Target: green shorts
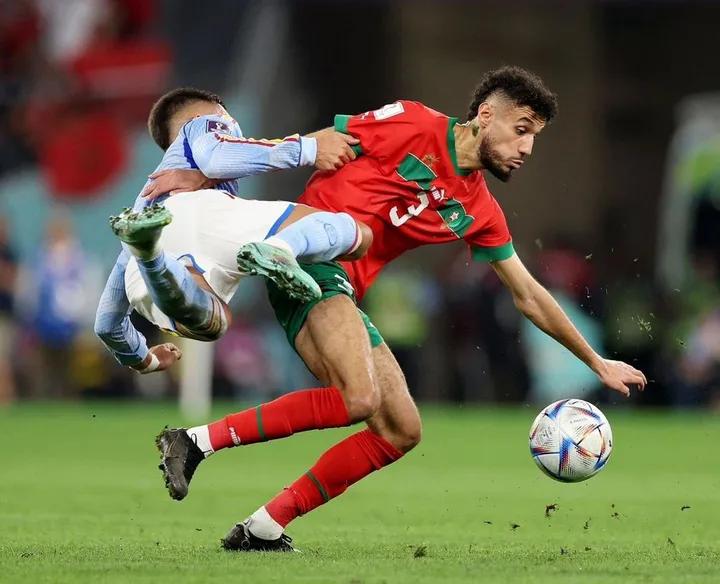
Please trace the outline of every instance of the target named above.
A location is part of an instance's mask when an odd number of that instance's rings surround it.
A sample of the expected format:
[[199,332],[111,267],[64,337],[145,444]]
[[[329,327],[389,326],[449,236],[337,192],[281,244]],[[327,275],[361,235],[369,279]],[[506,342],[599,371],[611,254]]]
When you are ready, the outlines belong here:
[[[284,330],[291,346],[295,349],[295,340],[313,307],[324,299],[340,294],[344,294],[356,302],[353,288],[349,281],[348,273],[336,262],[326,262],[317,264],[301,264],[302,268],[317,282],[322,291],[321,299],[306,303],[290,298],[271,281],[266,280],[269,299],[277,319]],[[369,335],[372,348],[376,347],[385,342],[378,330],[372,323],[367,315],[358,308],[358,312],[362,318]]]

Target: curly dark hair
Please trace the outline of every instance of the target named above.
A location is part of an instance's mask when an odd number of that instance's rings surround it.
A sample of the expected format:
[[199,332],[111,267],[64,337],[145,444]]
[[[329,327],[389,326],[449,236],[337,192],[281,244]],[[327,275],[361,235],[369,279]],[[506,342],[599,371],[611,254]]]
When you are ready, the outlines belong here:
[[474,90],[468,112],[468,121],[477,116],[479,106],[494,94],[499,93],[518,105],[528,107],[544,121],[548,123],[558,114],[557,96],[549,90],[538,76],[531,72],[516,66],[506,66],[501,68],[488,72]]
[[191,103],[206,102],[218,104],[224,107],[224,104],[218,95],[207,91],[191,87],[180,87],[166,93],[152,106],[148,121],[148,129],[155,143],[163,150],[167,150],[175,138],[170,136],[170,127],[173,117],[183,108]]

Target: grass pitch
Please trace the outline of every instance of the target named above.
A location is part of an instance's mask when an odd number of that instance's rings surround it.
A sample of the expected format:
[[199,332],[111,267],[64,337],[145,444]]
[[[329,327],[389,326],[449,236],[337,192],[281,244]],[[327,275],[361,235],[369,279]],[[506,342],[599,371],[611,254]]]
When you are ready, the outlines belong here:
[[348,432],[332,430],[299,435],[286,440],[220,452],[200,467],[185,502],[173,502],[164,490],[153,438],[165,424],[176,425],[181,421],[173,406],[82,405],[22,406],[0,413],[0,583],[207,583],[212,581],[357,584],[384,583],[611,583],[720,582],[720,480],[718,451],[720,420],[713,417],[606,412],[613,426],[616,448],[606,468],[590,481],[570,486],[543,477],[528,455],[527,434],[536,410],[424,409],[425,441],[407,458],[351,488],[344,496],[294,523],[288,531],[304,555],[232,554],[219,550],[218,541],[230,528],[307,469],[322,451]]

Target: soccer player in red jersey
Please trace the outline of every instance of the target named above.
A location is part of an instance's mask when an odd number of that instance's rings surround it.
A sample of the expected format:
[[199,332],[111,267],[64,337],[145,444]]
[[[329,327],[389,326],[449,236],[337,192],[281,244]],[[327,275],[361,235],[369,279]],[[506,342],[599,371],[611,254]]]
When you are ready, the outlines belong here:
[[[328,449],[308,472],[229,532],[222,544],[227,550],[293,550],[284,528],[293,520],[343,493],[350,485],[401,458],[421,441],[421,420],[399,366],[378,331],[356,305],[385,265],[406,251],[424,245],[464,239],[474,260],[489,261],[514,298],[515,306],[538,327],[564,345],[593,370],[605,385],[628,396],[630,384],[643,389],[647,381],[643,373],[625,363],[604,359],[591,348],[551,296],[529,273],[515,252],[503,212],[486,185],[483,170],[506,182],[533,151],[535,138],[558,112],[556,98],[536,75],[516,67],[507,67],[488,73],[475,91],[465,123],[412,101],[399,101],[355,116],[335,116],[335,129],[359,138],[358,159],[335,172],[317,172],[298,201],[328,211],[345,212],[372,228],[374,242],[363,259],[346,263],[331,262],[302,266],[322,288],[323,299],[305,304],[289,299],[268,283],[270,301],[293,347],[325,387],[291,393],[274,401],[198,428],[166,430],[159,436],[166,479],[181,486],[182,497],[199,462],[219,449],[285,437],[297,432],[365,422],[368,427]],[[176,172],[162,178],[161,191],[204,187],[204,177]]]

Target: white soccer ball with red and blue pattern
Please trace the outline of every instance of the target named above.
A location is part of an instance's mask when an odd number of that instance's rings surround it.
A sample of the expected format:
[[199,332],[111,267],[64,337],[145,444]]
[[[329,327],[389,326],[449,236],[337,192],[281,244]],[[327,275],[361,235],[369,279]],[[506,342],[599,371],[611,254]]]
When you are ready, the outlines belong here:
[[563,482],[578,482],[583,481],[597,474],[606,464],[612,452],[613,445],[612,430],[606,417],[599,409],[590,403],[579,399],[566,399],[555,402],[543,409],[532,424],[529,438],[530,450],[534,461],[543,472],[554,479]]

